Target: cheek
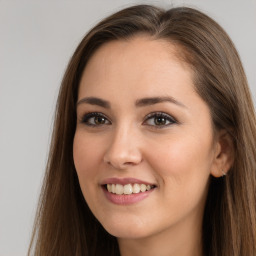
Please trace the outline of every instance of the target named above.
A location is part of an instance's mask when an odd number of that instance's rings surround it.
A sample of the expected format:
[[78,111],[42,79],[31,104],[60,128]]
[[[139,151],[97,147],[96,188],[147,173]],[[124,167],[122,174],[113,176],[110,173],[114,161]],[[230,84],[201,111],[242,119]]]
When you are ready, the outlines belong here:
[[193,167],[196,167],[200,169],[204,169],[209,167],[212,159],[212,155],[210,143],[201,142],[201,141],[187,137],[183,137],[183,139],[176,139],[167,140],[162,143],[154,144],[153,148],[155,149],[154,152],[147,151],[152,156],[148,157],[152,164],[160,165],[164,175],[165,174],[167,175],[170,173],[176,174],[180,174],[185,173],[190,170],[192,171]]
[[193,151],[187,142],[185,147],[183,143],[177,144],[173,142],[172,147],[168,146],[157,149],[158,153],[157,155],[151,156],[151,165],[157,174],[160,186],[159,192],[161,196],[159,201],[160,205],[165,205],[165,210],[162,214],[162,217],[168,219],[177,220],[185,217],[192,213],[202,212],[204,207],[208,188],[209,174],[209,156],[199,147],[193,146]]
[[80,184],[83,189],[83,187],[84,183],[89,182],[93,183],[94,178],[97,174],[97,166],[100,162],[100,153],[99,149],[95,143],[90,139],[90,136],[85,136],[81,133],[77,132],[75,135],[74,139],[73,148],[73,155],[75,167],[77,172]]
[[183,136],[183,140],[173,138],[170,140],[154,146],[155,149],[153,154],[149,152],[150,165],[155,170],[160,184],[164,189],[164,193],[170,197],[175,196],[174,200],[180,197],[191,197],[194,193],[197,197],[205,190],[210,173],[211,165],[213,157],[209,140],[203,140],[195,139],[195,137]]
[[77,131],[74,138],[73,149],[73,154],[74,162],[79,181],[81,190],[86,201],[88,205],[92,212],[95,212],[95,209],[97,209],[97,204],[94,203],[100,200],[96,200],[98,195],[96,189],[94,189],[99,187],[97,176],[98,177],[100,171],[101,151],[98,144],[93,140],[92,136],[85,135],[84,133]]

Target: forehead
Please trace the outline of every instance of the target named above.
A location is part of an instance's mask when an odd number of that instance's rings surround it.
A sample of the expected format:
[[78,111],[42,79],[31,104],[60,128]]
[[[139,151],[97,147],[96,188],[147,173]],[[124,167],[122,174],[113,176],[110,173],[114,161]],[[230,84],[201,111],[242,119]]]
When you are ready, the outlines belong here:
[[[180,46],[169,41],[162,39],[156,39],[148,35],[139,34],[130,38],[121,40],[114,40],[106,43],[100,46],[92,55],[87,63],[86,67],[84,71],[88,70],[88,66],[97,65],[102,65],[106,64],[106,61],[113,62],[117,60],[122,60],[126,62],[135,63],[142,59],[147,59],[149,58],[154,59],[155,62],[159,64],[159,60],[163,61],[164,59],[175,60],[188,69],[188,64],[184,61],[185,50]],[[147,65],[144,61],[144,64],[141,68],[145,67],[146,69]],[[148,63],[148,65],[152,65],[152,63]],[[134,55],[136,57],[134,60]]]
[[193,90],[192,81],[192,72],[187,64],[179,59],[179,48],[173,44],[164,40],[157,40],[153,39],[148,36],[137,36],[128,40],[118,40],[109,42],[101,46],[93,55],[88,62],[82,76],[79,90],[79,94],[97,94],[101,91],[106,93],[118,90],[140,93],[149,94],[144,96],[151,96],[150,93],[162,93],[166,94],[169,90],[173,91],[175,86],[178,87],[182,84],[190,85],[190,90]]

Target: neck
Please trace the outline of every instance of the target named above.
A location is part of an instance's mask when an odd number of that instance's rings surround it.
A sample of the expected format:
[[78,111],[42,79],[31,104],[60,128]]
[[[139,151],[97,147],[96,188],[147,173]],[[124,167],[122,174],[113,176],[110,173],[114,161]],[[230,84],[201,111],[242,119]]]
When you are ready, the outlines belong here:
[[165,256],[203,256],[202,247],[202,224],[197,221],[192,222],[190,221],[183,220],[182,223],[176,224],[175,227],[169,228],[161,232],[144,238],[134,239],[119,238],[118,240],[121,256],[139,256],[143,255],[152,256],[158,255]]

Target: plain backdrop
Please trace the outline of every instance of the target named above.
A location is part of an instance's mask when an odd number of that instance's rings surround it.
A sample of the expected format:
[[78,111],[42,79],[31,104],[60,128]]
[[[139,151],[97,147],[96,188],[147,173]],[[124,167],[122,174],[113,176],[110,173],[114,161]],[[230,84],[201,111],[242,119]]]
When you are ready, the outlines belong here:
[[185,5],[198,8],[212,17],[224,27],[233,40],[241,56],[255,102],[256,94],[256,0],[231,0],[147,1],[111,0],[57,1],[36,0],[26,1],[0,0],[0,256],[11,256],[26,255],[31,233],[38,198],[43,178],[49,144],[56,98],[58,93],[58,89],[67,63],[77,45],[85,33],[102,18],[124,7],[137,3],[151,3],[166,7]]

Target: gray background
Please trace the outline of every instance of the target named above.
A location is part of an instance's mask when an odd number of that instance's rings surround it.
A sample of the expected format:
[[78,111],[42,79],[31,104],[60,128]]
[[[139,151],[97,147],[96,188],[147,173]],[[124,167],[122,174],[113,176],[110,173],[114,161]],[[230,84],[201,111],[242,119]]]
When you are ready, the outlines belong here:
[[154,3],[164,7],[182,5],[196,7],[205,12],[218,21],[227,31],[237,47],[244,65],[255,102],[256,94],[256,75],[254,70],[256,65],[256,0],[230,0],[146,1],[113,0],[55,1],[24,1],[0,0],[0,256],[26,255],[36,207],[45,167],[51,132],[55,103],[61,79],[67,63],[75,48],[86,32],[102,18],[111,13],[134,3]]

